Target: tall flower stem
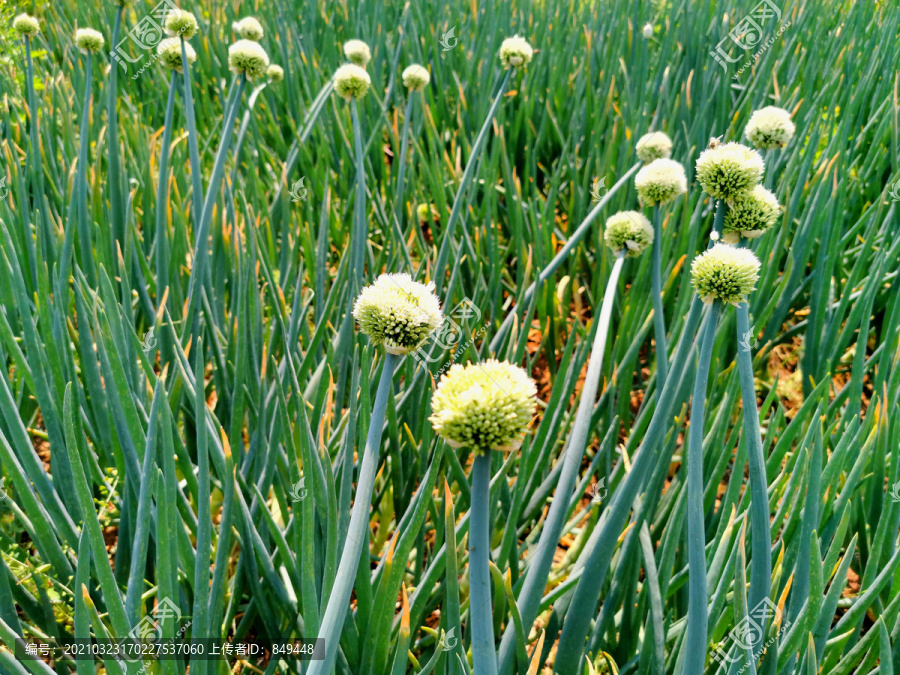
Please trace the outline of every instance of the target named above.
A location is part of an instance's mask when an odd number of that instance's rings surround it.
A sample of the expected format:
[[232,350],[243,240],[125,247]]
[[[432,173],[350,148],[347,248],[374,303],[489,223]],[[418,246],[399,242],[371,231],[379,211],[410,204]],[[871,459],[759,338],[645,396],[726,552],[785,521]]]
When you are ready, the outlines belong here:
[[352,270],[352,280],[350,289],[351,297],[351,303],[361,288],[361,282],[365,260],[365,252],[368,230],[366,219],[366,204],[365,161],[362,142],[362,133],[359,120],[357,103],[354,98],[350,103],[350,107],[354,136],[354,141],[356,172],[356,198],[354,212],[353,237],[350,243]]
[[654,238],[652,250],[652,291],[654,314],[654,326],[656,346],[657,372],[657,389],[663,389],[668,373],[667,341],[662,294],[661,269],[661,220],[660,207],[657,203],[653,209],[653,216]]
[[497,658],[495,649],[489,563],[490,553],[490,497],[491,453],[485,452],[475,457],[472,472],[470,523],[469,592],[470,631],[473,659],[473,671],[479,675],[497,675]]
[[[546,586],[558,542],[563,530],[570,500],[564,497],[571,494],[580,469],[590,430],[590,423],[601,375],[615,294],[625,257],[624,249],[617,256],[608,280],[593,342],[585,381],[569,442],[564,452],[557,461],[563,462],[555,492],[559,498],[552,500],[534,557],[525,571],[525,581],[517,601],[522,625],[528,628],[535,619],[543,592]],[[516,656],[515,626],[510,624],[504,632],[499,653],[500,671],[506,675],[513,673]]]
[[698,365],[691,403],[691,413],[687,454],[687,538],[689,581],[689,592],[686,639],[684,646],[686,653],[683,673],[703,673],[707,648],[708,626],[708,597],[706,572],[703,496],[704,492],[702,456],[706,394],[716,327],[721,309],[721,302],[717,300],[712,304],[707,321],[699,337]]
[[156,259],[157,297],[161,298],[169,282],[167,223],[169,152],[171,141],[177,71],[173,71],[171,76],[163,132],[160,149],[159,166],[159,175],[156,199],[156,226],[155,239]]
[[[607,516],[603,522],[595,544],[587,555],[584,570],[572,595],[573,599],[566,613],[553,672],[566,675],[576,671],[582,656],[591,621],[595,618],[597,602],[606,578],[615,545],[626,523],[634,501],[642,490],[647,478],[659,459],[659,451],[671,418],[671,411],[694,342],[693,335],[700,323],[703,304],[699,297],[694,296],[672,362],[672,366],[665,386],[660,389],[657,406],[653,414],[631,468],[612,497]],[[713,228],[714,233],[721,234],[726,205],[720,201],[717,205]],[[711,238],[709,247],[713,246],[715,240]]]
[[[72,201],[69,210],[61,259],[59,281],[62,286],[67,285],[70,267],[70,257],[73,246],[75,229],[78,229],[81,257],[81,267],[90,283],[96,284],[96,277],[93,263],[92,244],[87,205],[87,172],[89,137],[89,120],[92,92],[92,57],[88,54],[85,58],[85,90],[80,131],[78,161]],[[71,207],[74,202],[74,213]]]
[[249,125],[252,112],[259,96],[266,87],[268,83],[264,83],[255,87],[249,97],[247,106],[242,118],[235,144],[233,155],[234,159],[234,167],[232,173],[232,184],[235,183],[240,161],[240,157],[246,135]]
[[226,114],[223,126],[222,136],[215,161],[213,170],[205,197],[194,246],[194,258],[188,290],[188,306],[183,327],[182,343],[185,343],[186,337],[195,333],[198,328],[195,316],[203,289],[208,255],[208,239],[213,207],[216,200],[232,135],[237,112],[246,82],[246,76],[242,74],[239,79],[237,92]]
[[[749,347],[750,326],[748,302],[741,302],[736,309],[739,346],[737,356],[743,408],[743,427],[748,453],[749,477],[751,493],[750,513],[751,527],[751,573],[748,606],[752,609],[769,596],[771,580],[771,537],[764,450],[762,445],[751,352],[742,345]],[[764,636],[766,627],[762,626]]]
[[[396,189],[395,212],[395,223],[401,222],[404,203],[403,203],[405,187],[405,173],[409,142],[409,131],[413,105],[414,93],[410,92],[406,103],[403,126],[401,134],[401,142],[400,155],[398,165],[398,176]],[[403,234],[401,229],[394,234],[398,237],[398,246],[403,252],[409,269],[412,270],[412,263],[407,250],[402,241]]]
[[184,37],[180,35],[182,56],[182,70],[184,105],[188,129],[188,142],[191,167],[192,191],[192,209],[195,226],[201,222],[204,199],[201,176],[201,168],[199,156],[199,147],[195,121],[190,71],[190,63],[187,57],[187,49]]
[[[34,89],[34,72],[30,38],[25,36],[24,41],[26,56],[26,84],[30,121],[29,129],[31,145],[30,165],[33,195],[32,196],[32,207],[29,220],[33,217],[34,211],[38,208],[43,215],[43,179],[42,159],[40,150],[39,125],[36,95]],[[32,283],[37,284],[37,266],[35,246],[28,231],[25,231],[25,239],[32,265]],[[34,223],[35,229],[42,228],[43,216],[41,221]]]
[[[110,70],[107,97],[108,149],[108,177],[110,196],[110,222],[113,235],[112,240],[111,260],[116,260],[116,242],[122,240],[124,236],[124,217],[125,213],[121,178],[122,174],[120,163],[118,135],[117,100],[117,88],[118,62],[111,65]],[[118,45],[118,37],[120,32],[124,6],[119,6],[116,13],[111,38],[111,47]]]
[[87,200],[87,151],[89,131],[89,121],[91,97],[92,64],[93,58],[88,54],[85,59],[85,90],[78,165],[78,221],[81,240],[81,262],[86,271],[87,279],[95,279],[94,272],[91,236]]
[[[360,125],[356,99],[351,99],[350,107],[354,138],[354,160],[356,168],[356,194],[354,208],[354,216],[350,234],[349,251],[351,267],[347,301],[348,305],[338,335],[338,346],[335,353],[344,353],[353,339],[353,322],[352,315],[354,300],[361,289],[365,263],[365,254],[368,231],[366,212],[365,158],[363,148],[362,130]],[[337,400],[343,400],[344,387],[349,366],[348,360],[344,359],[340,364],[337,381]]]
[[[168,214],[168,192],[169,162],[173,120],[177,72],[173,70],[170,79],[163,133],[161,141],[158,169],[158,181],[156,198],[155,255],[156,287],[156,299],[159,306],[168,288],[174,289],[179,296],[170,299],[180,304],[180,284],[171,284],[169,263]],[[171,336],[168,331],[161,331],[160,340],[161,364],[171,363],[173,358]]]
[[466,191],[473,179],[480,153],[484,146],[492,123],[504,95],[513,71],[511,68],[505,74],[483,125],[475,141],[452,206],[451,213],[444,230],[433,277],[437,292],[440,293],[443,288],[445,273],[456,224],[461,215]]
[[[764,186],[768,189],[774,191],[775,179],[775,169],[777,165],[779,157],[779,153],[778,149],[769,149],[766,153],[766,164],[769,169],[766,173],[764,180]],[[751,602],[751,608],[753,606]]]
[[33,187],[35,191],[33,198],[33,209],[43,209],[43,180],[42,161],[40,149],[39,126],[37,103],[34,87],[34,71],[30,37],[25,36],[24,40],[26,55],[26,79],[28,102],[30,117],[30,125],[29,129],[33,153],[32,172]]
[[377,469],[384,422],[394,371],[400,357],[387,353],[385,358],[369,425],[364,454],[361,461],[350,521],[339,565],[319,633],[329,637],[326,641],[324,659],[312,662],[307,675],[326,675],[332,671],[344,619],[349,607],[350,598],[364,543],[368,541],[369,512]]

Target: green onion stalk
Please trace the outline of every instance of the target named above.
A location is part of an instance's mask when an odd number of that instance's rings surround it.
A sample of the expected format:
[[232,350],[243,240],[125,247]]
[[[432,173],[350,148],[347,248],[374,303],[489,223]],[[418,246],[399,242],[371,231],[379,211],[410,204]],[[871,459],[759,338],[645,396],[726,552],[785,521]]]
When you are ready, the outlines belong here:
[[493,450],[516,452],[522,444],[524,435],[535,409],[536,385],[523,369],[507,362],[489,360],[478,364],[454,364],[442,378],[432,399],[432,426],[452,448],[470,450],[475,455],[471,473],[471,494],[469,518],[469,619],[467,630],[471,642],[474,674],[497,675],[498,665],[493,622],[490,563],[492,526],[490,492],[491,467]]
[[359,564],[364,542],[368,542],[369,509],[378,465],[378,457],[388,400],[394,371],[399,360],[398,356],[388,353],[385,358],[373,408],[363,458],[360,466],[355,497],[348,530],[335,580],[319,632],[328,636],[324,660],[312,662],[308,675],[323,675],[329,673],[334,661],[341,631],[349,604],[351,593]]
[[402,131],[394,214],[395,235],[398,239],[398,245],[404,255],[408,268],[412,271],[412,262],[403,241],[403,234],[399,227],[399,223],[402,215],[405,184],[405,173],[409,144],[409,132],[413,108],[413,102],[416,93],[423,93],[430,81],[430,74],[426,68],[417,64],[412,64],[403,71],[402,78],[403,83],[409,90],[406,104]]
[[205,202],[201,178],[202,172],[199,155],[199,144],[195,118],[190,70],[185,33],[180,33],[180,43],[182,54],[182,79],[185,115],[188,129],[188,143],[191,168],[192,194],[192,208],[194,223],[202,223],[202,206]]
[[[751,353],[753,336],[750,322],[748,302],[743,298],[736,302],[737,362],[743,409],[743,433],[748,453],[749,481],[751,497],[749,510],[751,539],[751,569],[748,601],[751,610],[769,597],[772,571],[771,558],[771,530],[764,450],[762,443]],[[724,239],[741,248],[742,255],[749,261],[753,254],[749,252],[750,240],[761,236],[774,226],[783,211],[772,191],[757,184],[739,194],[731,195],[728,212],[723,221]],[[754,112],[745,130],[745,135],[758,149],[765,150],[770,165],[774,165],[779,149],[793,137],[794,127],[787,112],[778,108],[768,107]],[[737,146],[748,159],[748,168],[752,164],[754,176],[758,177],[760,159],[757,153],[741,146]],[[774,173],[770,166],[766,176],[766,185],[774,184]],[[764,619],[763,635],[767,629]]]
[[[159,303],[170,285],[168,226],[167,218],[169,162],[176,83],[178,74],[173,69],[170,78],[163,132],[160,149],[159,168],[156,202],[155,252],[156,292]],[[161,360],[163,364],[171,362],[171,337],[165,330],[160,337],[160,346]]]
[[473,180],[476,167],[490,128],[514,71],[520,71],[527,67],[533,58],[534,50],[524,37],[515,36],[502,41],[499,53],[500,65],[506,70],[488,114],[475,141],[452,206],[450,215],[444,230],[436,263],[434,278],[438,292],[442,290],[456,224],[462,213],[466,191]]
[[267,86],[268,81],[254,87],[248,99],[248,102],[242,118],[235,144],[233,153],[234,161],[234,166],[232,174],[232,184],[236,183],[237,171],[241,153],[245,139],[249,126],[251,114],[256,104],[258,97]]
[[765,158],[767,166],[770,168],[765,177],[765,187],[772,191],[775,184],[775,170],[779,157],[779,152],[777,148],[767,150]]
[[398,241],[398,246],[403,252],[408,269],[412,270],[412,262],[406,249],[402,243],[403,233],[399,225],[402,216],[405,181],[406,158],[408,153],[410,120],[412,113],[414,96],[411,92],[407,99],[404,116],[404,121],[401,134],[401,145],[398,166],[398,173],[394,214],[395,230],[394,234]]
[[668,359],[666,341],[666,331],[662,293],[661,268],[661,223],[660,208],[658,204],[653,207],[653,225],[655,234],[652,253],[652,291],[654,326],[655,341],[656,343],[655,350],[657,361],[657,387],[662,388],[665,384],[668,371]]
[[366,186],[365,159],[362,142],[362,132],[358,112],[357,100],[350,100],[350,107],[354,137],[354,155],[356,170],[356,197],[354,207],[354,213],[353,236],[350,243],[352,270],[351,279],[351,300],[354,295],[359,292],[365,264],[365,253],[368,234],[368,224],[366,218]]
[[691,419],[687,455],[687,537],[689,584],[689,602],[687,620],[687,634],[685,642],[686,657],[683,673],[702,673],[707,651],[708,621],[708,598],[706,574],[703,496],[704,491],[702,454],[706,393],[716,328],[722,304],[716,300],[712,306],[705,325],[699,336],[698,364],[691,405]]
[[159,176],[156,199],[156,231],[155,235],[156,261],[157,296],[161,297],[170,282],[168,265],[167,212],[167,206],[169,159],[172,130],[172,123],[177,73],[173,71],[170,77],[169,87],[163,132],[160,149],[159,166]]
[[[556,488],[556,495],[570,495],[577,479],[591,428],[591,420],[602,371],[613,306],[619,279],[627,255],[639,255],[652,243],[652,228],[642,214],[635,212],[625,212],[611,217],[607,223],[605,239],[615,254],[615,261],[607,283],[597,324],[586,375],[571,435],[567,447],[557,461],[563,462]],[[552,500],[535,554],[524,574],[524,584],[517,600],[522,626],[530,626],[536,617],[543,591],[546,587],[558,541],[564,528],[570,499],[559,498]],[[499,654],[500,672],[505,674],[512,673],[516,656],[516,642],[515,627],[510,623],[502,637]]]
[[[740,305],[753,290],[759,278],[760,262],[750,250],[723,243],[718,243],[693,260],[691,268],[692,282],[697,295],[703,302],[712,304],[707,323],[701,334],[697,373],[691,406],[691,417],[687,454],[687,531],[689,599],[685,641],[683,647],[684,673],[701,673],[705,665],[708,642],[708,602],[703,499],[704,490],[702,456],[706,392],[717,320],[723,304]],[[762,178],[765,168],[763,158],[757,151],[737,143],[724,143],[714,140],[696,161],[696,177],[704,191],[712,197],[728,204],[730,210],[722,218],[726,241],[730,239],[736,213],[741,213],[739,205],[752,194]]]
[[[736,312],[739,345],[737,359],[742,399],[743,417],[743,430],[748,452],[749,479],[751,494],[750,507],[751,543],[751,560],[749,598],[749,608],[756,608],[770,593],[772,568],[771,561],[771,532],[764,448],[763,450],[754,379],[751,350],[744,348],[746,336],[751,333],[748,303],[744,301],[738,305]],[[763,618],[762,634],[766,635],[768,619]]]
[[[207,284],[209,249],[208,241],[213,211],[225,169],[225,165],[243,92],[248,81],[258,80],[265,75],[269,66],[269,58],[264,49],[256,42],[244,39],[233,43],[229,48],[228,57],[229,69],[236,76],[237,86],[229,89],[230,104],[226,106],[222,135],[200,214],[199,222],[195,222],[196,239],[187,299],[188,305],[183,326],[181,340],[184,345],[188,336],[199,337],[199,323],[197,319],[197,311]],[[181,35],[183,60],[187,61],[185,40],[193,36],[198,30],[196,20],[188,11],[171,12],[167,18],[166,25],[168,32]],[[187,106],[188,96],[187,92],[185,96]]]
[[188,303],[181,340],[184,345],[188,336],[195,335],[199,329],[196,313],[204,285],[208,255],[208,239],[212,216],[212,210],[224,170],[224,166],[242,93],[247,81],[246,75],[241,74],[237,84],[237,92],[225,116],[222,136],[204,201],[194,246],[194,257],[188,289]]
[[[602,523],[594,544],[586,555],[584,569],[571,596],[570,605],[565,615],[554,672],[565,674],[576,671],[583,655],[583,648],[593,619],[615,546],[625,524],[635,500],[640,494],[653,467],[657,465],[659,451],[671,418],[671,410],[687,366],[688,356],[694,345],[694,336],[701,321],[703,304],[699,297],[695,297],[688,312],[665,385],[660,390],[657,404],[631,468],[613,494],[606,519]],[[720,201],[717,206],[710,247],[721,231],[726,206]]]
[[[91,104],[92,94],[92,56],[89,51],[85,56],[85,89],[80,130],[78,161],[73,198],[75,207],[80,249],[80,266],[89,280],[96,279],[92,249],[92,243],[87,204],[87,171]],[[67,284],[75,229],[71,224],[72,214],[70,209],[64,240],[59,279],[61,284]]]
[[491,454],[485,452],[475,457],[472,469],[471,486],[470,547],[469,565],[470,633],[471,637],[474,669],[478,672],[487,675],[497,675],[498,671],[493,625],[490,571],[489,567],[491,534],[489,489],[491,474]]
[[744,300],[736,308],[738,346],[737,361],[742,396],[743,416],[743,428],[748,451],[749,480],[751,491],[750,518],[751,522],[751,568],[749,598],[750,607],[753,608],[769,596],[771,580],[771,527],[768,503],[768,493],[765,462],[757,404],[751,348],[752,329],[750,325],[748,303]]
[[672,201],[687,191],[687,180],[683,165],[667,157],[672,142],[662,132],[654,132],[642,138],[638,143],[639,153],[647,159],[661,153],[665,155],[653,159],[640,170],[635,178],[635,186],[642,204],[653,206],[653,228],[654,232],[652,262],[652,295],[657,364],[657,388],[661,389],[665,384],[668,372],[667,338],[663,306],[661,273],[662,269],[661,252],[662,242],[660,206]]
[[[748,453],[749,479],[751,498],[749,511],[751,530],[751,568],[749,598],[750,607],[755,608],[769,595],[771,582],[771,530],[765,461],[757,405],[752,354],[753,330],[750,323],[748,302],[742,301],[736,305],[737,361],[743,408],[743,432]],[[750,192],[733,201],[725,221],[726,237],[747,250],[750,238],[758,237],[774,226],[780,216],[781,208],[774,194],[758,186]]]
[[[365,263],[365,254],[368,236],[368,224],[366,218],[366,193],[365,160],[362,142],[362,132],[358,114],[356,99],[351,99],[350,104],[351,115],[354,134],[354,154],[356,170],[356,193],[353,223],[351,230],[349,250],[351,267],[348,297],[348,307],[338,335],[338,353],[343,353],[352,342],[352,313],[354,298],[359,291]],[[344,359],[341,363],[338,371],[336,399],[342,401],[348,371],[351,366],[350,360]]]
[[[34,211],[38,209],[43,213],[43,196],[44,192],[42,162],[40,147],[39,124],[39,117],[34,86],[34,71],[31,44],[32,38],[39,30],[32,34],[24,33],[23,37],[26,57],[26,85],[30,123],[29,128],[31,147],[31,153],[29,159],[32,188],[34,192],[32,196],[32,209],[29,217],[29,221],[34,215]],[[32,283],[37,286],[37,262],[35,245],[30,235],[26,230],[25,239],[32,265]],[[43,228],[43,215],[41,221],[34,224],[36,228]]]
[[684,673],[701,673],[704,667],[708,642],[708,596],[705,551],[705,518],[703,502],[704,486],[702,452],[707,388],[716,328],[723,304],[738,305],[745,302],[747,295],[753,291],[759,278],[760,262],[749,249],[719,243],[693,260],[691,270],[693,285],[698,297],[705,303],[711,303],[710,312],[705,326],[698,337],[699,349],[697,372],[691,405],[691,417],[686,458],[687,464],[687,536],[689,593],[686,638],[684,645]]
[[[123,201],[122,175],[118,134],[117,99],[117,86],[118,64],[113,64],[110,69],[107,97],[108,155],[108,176],[110,200],[110,219],[113,241],[112,260],[116,260],[115,249],[115,242],[122,241],[124,234],[124,217],[125,211]],[[111,46],[115,49],[117,45],[125,6],[121,3],[117,9],[111,35]]]
[[[320,628],[320,634],[329,636],[323,661],[313,661],[307,675],[326,675],[331,672],[336,656],[340,636],[362,554],[368,559],[368,552],[364,548],[368,541],[369,512],[379,461],[379,454],[384,424],[394,373],[401,358],[424,342],[443,322],[440,303],[431,286],[413,281],[408,274],[383,274],[371,285],[363,289],[356,300],[352,315],[375,346],[383,345],[386,351],[367,434],[365,449],[362,455],[350,521],[339,564]],[[344,471],[352,471],[352,467],[346,467]]]
[[[349,104],[353,131],[353,154],[356,176],[354,211],[349,241],[350,282],[347,295],[348,310],[345,314],[336,338],[335,353],[346,353],[352,340],[352,313],[355,297],[359,293],[364,270],[366,243],[368,235],[368,225],[366,219],[365,159],[362,134],[358,111],[358,103],[368,92],[371,85],[371,79],[363,66],[356,63],[346,63],[336,70],[333,79],[335,93]],[[344,400],[344,387],[350,365],[348,360],[343,359],[338,370],[336,400]],[[358,41],[362,51],[367,51],[369,47]]]

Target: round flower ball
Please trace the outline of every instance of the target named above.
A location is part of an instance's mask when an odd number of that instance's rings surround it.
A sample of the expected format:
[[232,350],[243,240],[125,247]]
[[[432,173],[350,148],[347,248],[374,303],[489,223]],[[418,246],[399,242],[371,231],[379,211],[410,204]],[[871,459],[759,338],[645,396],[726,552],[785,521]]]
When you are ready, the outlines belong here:
[[246,17],[238,21],[232,23],[232,27],[233,31],[239,38],[254,41],[258,41],[262,39],[264,35],[264,30],[260,22],[255,17]]
[[352,63],[364,69],[371,59],[371,54],[369,46],[361,40],[353,39],[344,43],[343,48],[344,55]]
[[282,67],[278,65],[272,64],[267,68],[266,75],[271,81],[276,83],[282,81],[284,77],[284,71]]
[[757,151],[735,142],[716,144],[701,153],[696,163],[696,173],[697,179],[704,191],[714,198],[730,201],[753,189],[760,181],[765,169],[763,158]]
[[366,94],[371,84],[371,80],[367,72],[360,66],[352,64],[345,64],[338,68],[334,75],[334,83],[336,93],[343,98],[348,101],[352,98],[358,100]]
[[176,9],[169,12],[166,16],[164,29],[166,34],[171,37],[181,37],[188,40],[195,36],[199,30],[199,25],[194,14],[185,10]]
[[679,162],[669,159],[661,158],[655,160],[641,168],[635,178],[635,186],[641,202],[648,205],[663,204],[671,201],[687,191],[687,178],[683,167]]
[[731,207],[725,214],[723,225],[723,240],[728,243],[737,243],[740,237],[751,238],[758,238],[774,225],[781,213],[781,206],[773,193],[759,184],[749,192],[737,198],[732,202]]
[[642,34],[645,39],[649,39],[653,37],[654,30],[652,24],[648,23],[644,25],[642,30]]
[[373,284],[364,288],[355,302],[353,313],[361,329],[375,345],[384,345],[388,353],[402,355],[414,350],[427,340],[429,336],[444,323],[439,300],[435,294],[433,283],[425,284],[414,281],[409,274],[381,274]]
[[607,219],[604,237],[605,244],[617,255],[624,249],[628,257],[637,257],[653,244],[654,236],[654,231],[650,222],[642,213],[635,211],[624,211],[615,214]]
[[534,50],[525,38],[517,35],[506,39],[502,43],[499,52],[499,57],[504,68],[508,69],[512,67],[519,69],[523,68],[529,64],[533,58]]
[[769,106],[758,110],[753,113],[745,129],[744,136],[756,147],[762,149],[771,149],[784,147],[793,137],[795,132],[795,126],[788,111],[774,106]]
[[645,163],[649,163],[662,158],[667,158],[671,157],[672,141],[664,132],[650,132],[639,139],[636,145],[636,151],[640,160]]
[[402,80],[404,85],[412,91],[421,92],[426,88],[430,81],[430,75],[427,69],[420,65],[416,64],[412,64],[405,69],[402,74]]
[[432,209],[430,205],[426,203],[420,203],[417,207],[416,211],[419,221],[423,223],[433,219]]
[[248,80],[255,80],[264,76],[269,64],[269,59],[267,53],[257,42],[250,40],[240,40],[229,46],[229,69],[236,74],[244,74]]
[[521,445],[528,426],[534,414],[537,392],[535,383],[521,367],[492,359],[478,364],[455,364],[443,375],[432,399],[432,414],[429,419],[437,433],[453,448],[469,447],[477,456],[493,450],[503,451],[518,449]]
[[705,304],[718,299],[725,303],[736,305],[743,301],[755,289],[755,285],[759,278],[760,262],[754,253],[749,249],[736,247],[722,243],[718,243],[694,259],[691,267],[692,281],[695,290]]
[[20,36],[27,37],[32,37],[36,35],[40,32],[40,24],[37,18],[25,13],[23,13],[16,16],[13,21],[13,28]]
[[[183,72],[182,49],[182,44],[180,38],[172,37],[161,40],[157,47],[157,52],[159,61],[163,67],[169,70],[174,70],[178,72]],[[184,45],[187,58],[189,63],[196,61],[197,56],[195,51],[189,43],[185,42]]]
[[94,29],[85,28],[76,30],[74,41],[76,46],[83,54],[96,53],[100,51],[103,47],[105,40],[102,34]]

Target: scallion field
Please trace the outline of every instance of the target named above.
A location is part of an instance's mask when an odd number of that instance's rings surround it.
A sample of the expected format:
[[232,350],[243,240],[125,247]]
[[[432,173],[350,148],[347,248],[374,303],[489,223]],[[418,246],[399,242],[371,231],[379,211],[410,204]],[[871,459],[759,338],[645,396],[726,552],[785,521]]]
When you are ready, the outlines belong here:
[[455,2],[428,0],[89,0],[0,2],[0,674],[219,675],[900,675],[900,6],[894,0],[514,0]]

